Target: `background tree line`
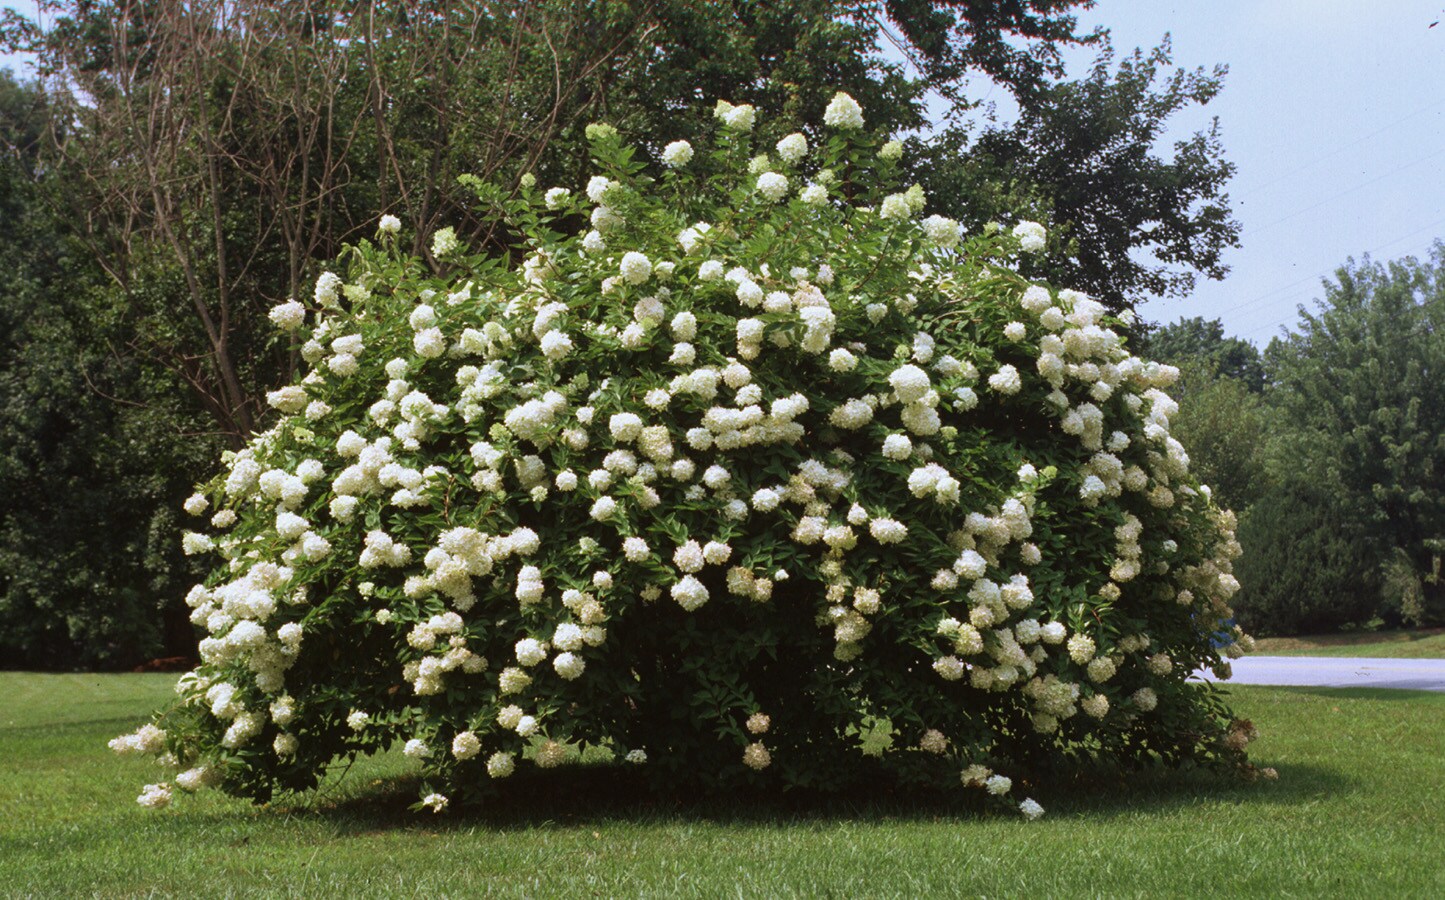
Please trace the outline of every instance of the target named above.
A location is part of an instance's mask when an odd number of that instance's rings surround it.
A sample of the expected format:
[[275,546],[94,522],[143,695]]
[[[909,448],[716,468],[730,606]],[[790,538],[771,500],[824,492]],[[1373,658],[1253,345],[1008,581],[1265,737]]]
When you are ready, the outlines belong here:
[[[312,0],[284,5],[244,0],[44,0],[40,24],[7,10],[0,21],[4,44],[35,55],[37,80],[0,76],[0,508],[0,658],[6,666],[122,666],[192,646],[181,597],[198,573],[178,551],[179,501],[212,469],[216,455],[265,425],[264,392],[291,377],[298,357],[264,319],[270,305],[307,292],[319,269],[347,242],[368,235],[382,212],[400,216],[418,254],[443,223],[481,245],[505,246],[455,180],[466,172],[509,186],[531,172],[544,184],[574,184],[586,176],[585,124],[607,119],[653,154],[671,140],[696,136],[719,97],[764,109],[759,147],[795,129],[814,132],[831,93],[845,89],[863,103],[870,126],[907,135],[913,176],[928,189],[933,209],[971,226],[1029,217],[1049,224],[1052,242],[1032,273],[1083,289],[1122,310],[1151,292],[1186,298],[1197,277],[1222,278],[1221,254],[1239,237],[1225,188],[1232,171],[1214,126],[1162,150],[1156,140],[1179,109],[1206,103],[1222,88],[1224,68],[1175,68],[1168,45],[1116,57],[1105,32],[1080,33],[1073,13],[1088,0],[941,0],[722,2],[687,0]],[[1018,120],[1001,126],[980,110],[969,86],[1000,86],[1018,102]],[[1098,62],[1079,78],[1063,70],[1061,51],[1071,46],[1094,47]],[[1199,390],[1232,390],[1217,371],[1198,376]],[[1259,383],[1274,386],[1285,363],[1269,356]],[[1251,489],[1220,482],[1224,496]],[[1397,438],[1412,426],[1392,420]]]
[[1240,517],[1239,538],[1246,551],[1236,568],[1243,587],[1236,609],[1247,625],[1264,633],[1307,633],[1380,623],[1410,626],[1445,622],[1445,589],[1440,579],[1445,537],[1445,243],[1437,242],[1427,259],[1347,262],[1324,287],[1315,309],[1300,308],[1300,324],[1259,351],[1244,341],[1224,337],[1220,322],[1188,318],[1156,331],[1146,339],[1150,351],[1183,367],[1181,411],[1176,432],[1191,452],[1195,470]]

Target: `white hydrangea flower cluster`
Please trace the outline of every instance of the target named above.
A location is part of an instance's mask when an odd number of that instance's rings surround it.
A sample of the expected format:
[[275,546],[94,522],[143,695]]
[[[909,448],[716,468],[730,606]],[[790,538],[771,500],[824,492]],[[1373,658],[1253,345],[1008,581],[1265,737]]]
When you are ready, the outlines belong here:
[[838,92],[825,109],[824,120],[828,126],[844,130],[854,130],[861,129],[864,124],[863,111],[861,107],[852,97],[845,93]]
[[664,164],[671,168],[683,168],[693,159],[694,151],[689,142],[680,140],[669,143],[663,150],[662,157]]
[[[1230,613],[1234,522],[1188,474],[1188,456],[1168,428],[1178,406],[1164,391],[1179,373],[1131,354],[1119,322],[1088,296],[1027,283],[1006,268],[1014,252],[1042,249],[1046,234],[1033,222],[963,240],[957,222],[927,212],[923,190],[856,185],[852,202],[827,194],[836,169],[902,152],[862,133],[862,108],[840,93],[823,116],[845,139],[814,148],[801,133],[777,142],[782,171],[748,147],[757,112],[723,102],[717,108],[734,183],[685,201],[654,195],[629,169],[615,129],[589,128],[603,170],[579,194],[553,187],[537,204],[566,216],[591,209],[590,229],[569,238],[537,233],[513,271],[467,257],[449,229],[435,233],[431,254],[451,267],[441,276],[389,245],[365,250],[348,275],[322,274],[311,310],[292,300],[271,313],[277,326],[304,338],[309,375],[267,396],[279,417],[184,507],[197,518],[214,509],[210,530],[186,533],[186,552],[218,554],[219,566],[189,597],[203,664],[180,682],[181,703],[209,724],[199,735],[151,725],[111,743],[119,752],[178,753],[179,787],[253,785],[395,740],[429,779],[421,805],[438,812],[525,765],[565,765],[577,743],[617,747],[619,759],[715,785],[746,779],[804,781],[817,753],[835,753],[839,771],[871,754],[902,770],[924,765],[1002,799],[1021,766],[978,735],[1004,732],[1038,758],[1087,746],[1106,756],[1155,751],[1242,761],[1204,687],[1184,681],[1196,665],[1228,665],[1210,639]],[[886,750],[858,740],[899,696],[915,697],[918,714],[889,721],[896,739]],[[675,141],[661,158],[684,180],[693,146]],[[163,806],[170,788],[151,785],[141,802]],[[1032,799],[1008,802],[1028,818],[1043,812]]]

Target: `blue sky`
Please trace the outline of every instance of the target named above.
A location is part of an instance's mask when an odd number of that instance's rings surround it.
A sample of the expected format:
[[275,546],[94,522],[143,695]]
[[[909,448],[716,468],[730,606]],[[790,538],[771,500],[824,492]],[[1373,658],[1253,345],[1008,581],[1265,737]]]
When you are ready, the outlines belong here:
[[[1203,282],[1188,299],[1152,300],[1139,308],[1144,318],[1171,322],[1186,314],[1222,319],[1228,332],[1262,344],[1297,319],[1296,308],[1322,296],[1320,282],[1348,258],[1369,254],[1379,260],[1425,255],[1434,239],[1445,238],[1445,11],[1445,0],[1213,0],[1189,3],[1154,0],[1099,0],[1095,9],[1081,14],[1081,24],[1109,26],[1117,50],[1156,46],[1166,32],[1172,33],[1175,63],[1189,67],[1225,63],[1231,68],[1221,95],[1199,113],[1179,118],[1177,132],[1182,136],[1219,117],[1226,156],[1238,166],[1230,191],[1238,219],[1243,223],[1242,246],[1225,257],[1233,270],[1223,282]],[[1071,56],[1070,72],[1085,72],[1090,54]]]
[[[1222,319],[1228,332],[1262,344],[1296,320],[1296,308],[1321,296],[1320,282],[1347,259],[1368,253],[1380,260],[1425,254],[1435,238],[1445,238],[1445,47],[1445,0],[1194,0],[1100,0],[1094,9],[1080,14],[1082,27],[1108,26],[1118,52],[1157,45],[1167,31],[1172,35],[1175,63],[1192,68],[1223,63],[1231,67],[1222,94],[1208,106],[1179,116],[1170,138],[1186,136],[1218,116],[1227,157],[1239,167],[1230,190],[1243,231],[1241,248],[1226,255],[1232,273],[1222,282],[1203,282],[1189,299],[1151,300],[1139,307],[1143,317],[1171,322],[1186,314]],[[1091,52],[1070,54],[1070,73],[1083,75],[1093,60]],[[34,14],[30,2],[5,4]]]

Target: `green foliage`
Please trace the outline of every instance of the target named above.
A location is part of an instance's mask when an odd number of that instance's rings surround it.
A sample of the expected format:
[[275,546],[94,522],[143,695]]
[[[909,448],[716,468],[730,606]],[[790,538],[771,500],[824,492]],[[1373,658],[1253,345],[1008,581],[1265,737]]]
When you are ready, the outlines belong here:
[[1430,570],[1423,573],[1417,568],[1417,563],[1408,552],[1401,548],[1395,548],[1382,565],[1383,597],[1390,608],[1397,613],[1405,624],[1419,626],[1427,621],[1426,595],[1425,590],[1427,584],[1438,585],[1440,562],[1438,555],[1433,556]]
[[1218,319],[1206,320],[1201,317],[1181,318],[1178,322],[1152,329],[1145,337],[1144,345],[1152,357],[1175,365],[1201,368],[1206,376],[1231,378],[1252,392],[1259,393],[1263,391],[1265,376],[1262,355],[1254,345],[1240,338],[1224,336],[1223,323]]
[[[653,177],[611,126],[590,126],[597,169],[584,194],[523,184],[519,196],[467,179],[520,242],[506,258],[474,253],[447,228],[430,236],[440,271],[403,251],[404,225],[391,218],[344,256],[346,276],[322,274],[311,311],[294,301],[275,308],[273,321],[300,334],[310,373],[267,398],[284,415],[186,505],[213,525],[185,538],[188,553],[218,552],[222,561],[187,599],[209,634],[173,708],[116,748],[173,753],[184,789],[210,784],[256,799],[313,785],[330,762],[404,743],[423,768],[422,807],[477,800],[520,765],[549,769],[587,748],[639,766],[649,785],[716,790],[758,785],[835,790],[877,779],[1009,793],[1011,781],[1074,759],[1250,768],[1241,751],[1250,736],[1209,687],[1187,679],[1201,665],[1224,673],[1241,646],[1215,647],[1234,589],[1232,520],[1199,491],[1169,430],[1171,369],[1131,356],[1098,302],[1029,283],[1008,269],[1038,226],[981,235],[960,248],[958,223],[924,213],[922,191],[897,192],[897,146],[861,132],[862,110],[840,93],[823,117],[831,128],[814,147],[798,134],[777,143],[778,162],[757,162],[752,108],[718,104],[723,129],[714,147],[669,147],[670,168]],[[569,234],[563,223],[587,217],[595,230]],[[168,803],[169,788],[154,787],[141,802]]]
[[172,647],[190,640],[178,594],[195,573],[175,547],[176,506],[217,447],[206,439],[179,440],[174,426],[194,415],[170,397],[155,368],[111,351],[114,345],[135,338],[135,325],[124,309],[114,309],[100,273],[51,206],[37,163],[46,117],[43,95],[32,85],[18,85],[6,74],[0,81],[0,126],[8,153],[0,163],[0,445],[0,656],[9,667],[62,668],[129,666],[161,651],[169,627]]
[[1226,376],[1212,376],[1204,366],[1184,364],[1175,394],[1181,403],[1180,413],[1172,422],[1172,431],[1189,452],[1191,471],[1214,491],[1214,499],[1223,508],[1246,510],[1264,490],[1267,482],[1266,453],[1273,417],[1263,399],[1239,380]]
[[1332,630],[1382,618],[1394,622],[1430,623],[1442,615],[1438,566],[1442,520],[1440,471],[1445,398],[1433,373],[1444,363],[1438,320],[1441,314],[1440,251],[1427,263],[1409,259],[1388,265],[1350,263],[1340,270],[1316,312],[1304,312],[1300,332],[1271,344],[1264,356],[1243,340],[1225,337],[1219,320],[1183,319],[1146,335],[1148,352],[1184,368],[1179,393],[1185,403],[1174,432],[1189,450],[1195,472],[1214,488],[1221,503],[1240,511],[1240,539],[1247,552],[1237,568],[1244,590],[1236,606],[1249,629],[1274,634]]
[[1379,608],[1381,586],[1373,560],[1374,546],[1370,529],[1343,509],[1338,496],[1328,485],[1316,484],[1307,473],[1272,486],[1240,516],[1239,541],[1247,550],[1235,566],[1242,588],[1236,606],[1242,623],[1255,633],[1268,635],[1328,632],[1369,620]]
[[[1096,38],[1075,33],[1071,2],[1036,0],[1017,4],[780,2],[766,4],[491,2],[481,4],[200,2],[183,4],[111,0],[48,4],[44,28],[7,9],[0,21],[0,43],[39,54],[45,88],[5,114],[29,135],[14,143],[45,163],[34,171],[50,218],[30,218],[15,247],[64,253],[64,263],[9,268],[49,298],[47,320],[65,319],[42,339],[13,331],[14,369],[54,402],[14,401],[68,419],[36,447],[73,481],[102,491],[52,490],[33,459],[11,470],[27,485],[5,497],[63,497],[87,513],[46,517],[31,507],[0,508],[14,541],[15,572],[50,573],[25,577],[24,627],[10,633],[26,665],[120,664],[157,649],[155,609],[177,611],[179,567],[162,529],[180,489],[219,441],[236,447],[267,424],[264,391],[291,379],[298,357],[263,321],[271,304],[306,292],[322,261],[371,232],[374,210],[392,211],[412,225],[410,251],[425,253],[424,237],[445,221],[476,246],[499,252],[515,235],[477,212],[456,175],[474,170],[514,199],[526,171],[550,183],[577,183],[590,162],[582,124],[599,111],[642,139],[640,155],[653,157],[671,140],[696,137],[711,103],[724,96],[783,112],[759,127],[768,143],[795,127],[817,140],[823,103],[839,87],[864,101],[871,126],[892,132],[922,126],[924,92],[939,89],[967,116],[966,78],[980,72],[1029,102],[1059,70],[1058,48]],[[928,76],[917,81],[876,53],[886,28],[899,31]],[[2,440],[27,445],[45,422],[37,413],[10,417]],[[23,633],[69,634],[79,628],[107,650],[33,643]],[[192,638],[170,623],[165,653],[189,653]],[[29,315],[35,300],[16,300],[15,314]],[[140,534],[155,552],[138,554]]]
[[1315,313],[1303,310],[1300,331],[1271,343],[1266,355],[1269,406],[1279,425],[1268,454],[1270,488],[1242,522],[1241,538],[1252,551],[1239,570],[1247,591],[1239,607],[1244,619],[1262,628],[1321,630],[1382,615],[1391,620],[1438,621],[1445,614],[1441,586],[1434,575],[1445,518],[1445,392],[1438,374],[1445,365],[1445,250],[1438,243],[1428,262],[1411,258],[1388,264],[1351,262],[1339,270]]
[[947,97],[962,98],[958,83],[977,71],[1006,86],[1027,104],[1053,78],[1062,77],[1061,46],[1095,44],[1107,38],[1102,29],[1087,35],[1077,34],[1077,18],[1068,14],[1073,8],[1093,6],[1092,0],[1015,0],[999,3],[978,3],[965,0],[886,0],[884,9],[921,58],[929,82],[942,88]]
[[1117,311],[1132,308],[1144,295],[1187,296],[1199,276],[1223,278],[1222,251],[1237,244],[1240,226],[1231,216],[1225,186],[1235,167],[1224,159],[1217,124],[1175,144],[1169,157],[1155,156],[1155,145],[1172,115],[1192,104],[1206,104],[1221,90],[1226,68],[1167,71],[1172,59],[1168,41],[1147,55],[1137,50],[1114,67],[1112,49],[1106,49],[1085,79],[1045,84],[1021,105],[1019,121],[1008,127],[986,129],[974,139],[967,124],[956,125],[923,149],[915,171],[931,195],[946,199],[942,210],[974,229],[991,220],[1009,221],[1020,216],[1047,223],[1054,234],[1049,252],[1024,266],[1025,274],[1075,286]]
[[[619,129],[638,138],[654,155],[670,140],[695,139],[707,132],[707,117],[718,98],[779,111],[776,117],[759,123],[759,137],[773,141],[800,127],[815,135],[821,126],[821,111],[836,90],[846,90],[869,110],[870,126],[891,132],[923,127],[925,83],[908,78],[902,66],[878,59],[879,23],[862,5],[824,0],[794,0],[764,4],[703,4],[676,0],[651,5],[650,63],[621,68],[616,79],[601,86],[601,106]],[[587,165],[588,147],[582,139],[583,121],[573,122],[561,151],[580,167],[556,174],[574,181]]]

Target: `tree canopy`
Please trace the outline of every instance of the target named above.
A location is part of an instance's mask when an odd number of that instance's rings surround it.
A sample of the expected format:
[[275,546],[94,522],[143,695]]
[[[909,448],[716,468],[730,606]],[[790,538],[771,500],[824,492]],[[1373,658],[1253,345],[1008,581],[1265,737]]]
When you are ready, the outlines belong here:
[[1240,225],[1232,216],[1226,188],[1235,167],[1224,158],[1219,123],[1174,144],[1171,155],[1157,156],[1155,148],[1172,115],[1189,106],[1207,104],[1222,88],[1226,67],[1169,70],[1172,59],[1168,40],[1150,53],[1138,49],[1114,66],[1112,50],[1106,47],[1085,79],[1044,83],[1022,99],[1020,116],[1013,125],[985,129],[975,137],[966,123],[952,126],[923,148],[917,175],[946,212],[975,227],[992,220],[1009,221],[1021,216],[1049,223],[1058,233],[1049,250],[1031,268],[1029,273],[1084,290],[1116,310],[1130,309],[1147,295],[1186,297],[1200,276],[1219,279],[1227,273],[1223,251],[1238,244]]
[[[1274,610],[1308,604],[1300,624],[1327,628],[1383,614],[1398,622],[1437,621],[1445,612],[1438,575],[1441,540],[1445,533],[1445,363],[1445,246],[1437,242],[1428,259],[1409,258],[1385,264],[1367,259],[1340,267],[1315,310],[1301,308],[1299,329],[1271,343],[1265,354],[1269,407],[1278,424],[1270,439],[1267,462],[1271,487],[1243,521],[1242,536],[1257,552],[1240,565],[1246,588],[1245,614],[1274,615]],[[1297,581],[1323,566],[1336,572],[1308,591]],[[1332,544],[1333,550],[1309,553],[1310,542]]]
[[1222,320],[1191,317],[1151,330],[1144,339],[1150,353],[1162,360],[1179,365],[1197,365],[1205,369],[1210,375],[1234,379],[1252,392],[1259,393],[1264,389],[1265,372],[1262,354],[1254,345],[1240,338],[1225,336]]
[[[4,175],[28,225],[12,248],[38,251],[6,272],[11,284],[0,298],[11,381],[16,407],[0,443],[53,511],[50,544],[62,544],[96,567],[85,588],[61,578],[62,564],[27,588],[60,618],[63,596],[82,604],[132,596],[149,617],[156,601],[176,614],[181,584],[173,555],[100,540],[94,510],[126,508],[137,520],[117,529],[160,547],[173,540],[173,506],[216,447],[237,448],[269,419],[261,397],[294,375],[298,351],[266,328],[265,311],[276,302],[308,293],[323,261],[370,232],[378,212],[401,217],[423,256],[426,236],[444,223],[485,246],[503,248],[509,239],[457,180],[472,173],[517,192],[528,174],[555,183],[575,181],[588,163],[584,126],[604,118],[640,137],[638,154],[655,158],[669,141],[694,137],[719,97],[781,111],[758,135],[774,139],[794,129],[816,137],[826,99],[842,88],[864,103],[871,127],[916,135],[913,176],[929,190],[930,211],[955,216],[979,232],[988,221],[1038,217],[1059,237],[1035,258],[1033,273],[1085,288],[1119,311],[1160,285],[1176,291],[1193,275],[1220,276],[1218,253],[1234,239],[1220,185],[1228,173],[1216,131],[1195,137],[1161,158],[1150,146],[1172,112],[1215,95],[1223,71],[1167,73],[1167,51],[1128,57],[1115,72],[1104,62],[1083,80],[1063,81],[1062,50],[1075,45],[1104,45],[1105,34],[1079,32],[1074,12],[1090,4],[1064,0],[734,3],[494,0],[482,3],[323,0],[284,5],[250,0],[62,0],[47,4],[44,27],[10,10],[0,20],[0,43],[36,54],[41,83],[5,95],[6,139],[31,162]],[[982,76],[1020,99],[1019,123],[967,137],[976,112],[968,78]],[[24,491],[0,500],[0,522],[11,535],[35,535]],[[928,90],[950,98],[952,131],[921,138]],[[113,493],[124,482],[140,493],[96,496],[59,487],[68,477]],[[139,658],[156,645],[126,637],[108,659]],[[33,665],[83,659],[74,641],[70,651],[15,657]],[[1159,256],[1159,266],[1135,265],[1135,249]],[[917,70],[883,57],[894,43]],[[47,407],[69,417],[64,429],[39,412]]]

